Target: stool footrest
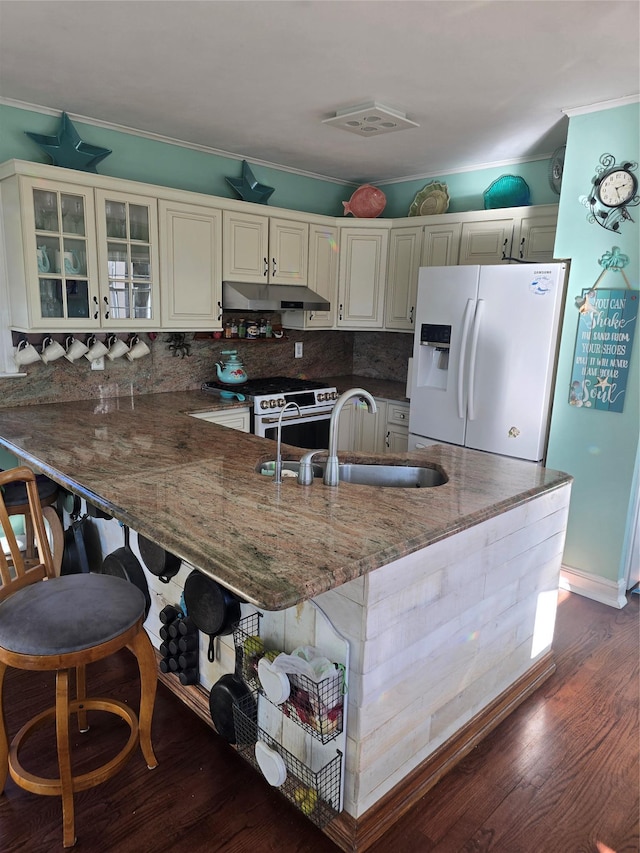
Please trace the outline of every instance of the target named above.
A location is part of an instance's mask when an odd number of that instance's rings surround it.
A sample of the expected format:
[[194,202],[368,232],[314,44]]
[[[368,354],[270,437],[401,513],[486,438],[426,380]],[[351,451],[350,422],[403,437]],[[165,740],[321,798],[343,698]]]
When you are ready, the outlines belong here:
[[[139,736],[138,719],[136,713],[123,703],[116,700],[100,698],[81,699],[69,702],[69,716],[80,711],[99,710],[117,715],[129,725],[130,733],[127,743],[115,757],[99,767],[85,773],[72,776],[72,789],[74,793],[88,789],[108,780],[118,772],[127,761],[138,744]],[[9,771],[12,778],[18,786],[33,793],[44,795],[62,795],[62,787],[60,778],[41,777],[26,770],[19,760],[18,753],[25,741],[39,728],[48,721],[55,718],[55,706],[34,717],[24,725],[12,740],[9,753]]]

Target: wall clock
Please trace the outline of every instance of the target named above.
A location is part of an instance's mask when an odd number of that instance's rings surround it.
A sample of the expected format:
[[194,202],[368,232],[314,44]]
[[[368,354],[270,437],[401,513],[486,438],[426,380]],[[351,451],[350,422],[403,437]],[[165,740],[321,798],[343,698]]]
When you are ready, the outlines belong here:
[[619,232],[622,224],[625,220],[634,221],[627,208],[638,206],[640,202],[640,195],[638,195],[638,179],[634,173],[638,167],[637,163],[629,161],[617,162],[612,154],[603,154],[596,169],[589,195],[580,197],[580,201],[590,210],[587,220],[591,223],[595,222],[607,230]]

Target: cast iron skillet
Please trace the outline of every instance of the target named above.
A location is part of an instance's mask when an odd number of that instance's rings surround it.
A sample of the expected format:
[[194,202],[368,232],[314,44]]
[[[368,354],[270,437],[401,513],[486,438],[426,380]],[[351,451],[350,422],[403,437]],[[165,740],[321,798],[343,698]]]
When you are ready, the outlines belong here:
[[213,662],[215,658],[214,640],[216,636],[230,634],[240,619],[241,613],[240,602],[238,598],[215,581],[197,570],[193,570],[187,578],[184,588],[184,600],[188,615],[201,632],[210,635],[208,654],[208,660]]
[[102,564],[101,573],[120,577],[131,582],[141,590],[145,598],[145,619],[148,614],[151,605],[151,601],[147,581],[143,569],[139,561],[129,546],[129,528],[124,524],[125,545],[106,556]]
[[168,583],[179,571],[181,564],[181,559],[177,556],[170,553],[154,542],[148,539],[141,534],[138,534],[138,545],[141,555],[148,570],[157,577],[164,583]]
[[[224,674],[211,688],[209,699],[209,705],[211,717],[217,731],[225,740],[232,744],[237,743],[237,738],[233,712],[234,706],[240,706],[244,715],[253,724],[257,724],[257,711],[255,702],[251,697],[251,690],[242,679],[233,674]],[[252,734],[251,741],[257,740],[257,730],[254,737],[252,732],[243,732],[244,735]]]

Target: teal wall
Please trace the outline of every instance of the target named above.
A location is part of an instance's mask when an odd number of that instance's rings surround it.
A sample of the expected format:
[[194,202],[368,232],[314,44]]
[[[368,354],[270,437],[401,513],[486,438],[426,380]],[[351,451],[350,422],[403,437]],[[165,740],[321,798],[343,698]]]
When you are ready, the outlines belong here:
[[548,179],[549,159],[530,162],[457,173],[381,186],[387,198],[384,217],[406,217],[417,192],[434,180],[446,183],[450,198],[448,212],[455,213],[485,209],[483,194],[493,181],[506,174],[522,177],[530,188],[531,205],[550,204],[557,204],[559,199],[550,187]]
[[[630,210],[635,222],[624,222],[619,235],[587,221],[587,210],[578,199],[588,193],[595,170],[603,153],[613,154],[617,160],[640,161],[640,105],[634,104],[573,117],[570,121],[555,248],[556,257],[571,257],[571,268],[563,327],[547,465],[572,473],[574,478],[564,563],[569,567],[613,581],[623,580],[625,550],[630,535],[629,510],[634,487],[634,468],[640,447],[640,330],[636,329],[624,409],[621,414],[569,406],[568,396],[578,319],[574,298],[585,288],[592,286],[602,271],[597,260],[615,245],[631,259],[625,272],[633,289],[639,289],[640,207]],[[620,274],[608,273],[601,287],[625,287]]]
[[[240,178],[242,161],[120,131],[74,121],[75,126],[83,140],[90,144],[110,148],[113,152],[98,165],[99,174],[229,198],[238,198],[226,182],[225,177]],[[380,185],[388,200],[382,217],[390,218],[407,216],[409,208],[417,192],[433,180],[446,181],[450,196],[450,213],[484,209],[483,193],[494,180],[504,174],[513,174],[523,177],[530,188],[532,204],[558,203],[558,196],[550,189],[547,178],[548,160],[513,165]],[[343,213],[342,201],[348,199],[355,189],[354,185],[307,177],[249,162],[258,182],[276,188],[269,200],[271,206],[341,217]],[[49,159],[24,131],[54,135],[59,127],[59,117],[0,104],[0,162],[11,159],[50,163]]]
[[[99,174],[228,198],[239,198],[224,178],[241,178],[242,161],[132,134],[75,121],[73,123],[84,142],[111,149],[112,153],[97,165]],[[312,178],[251,163],[252,171],[259,182],[276,189],[268,201],[271,206],[337,216],[342,214],[342,200],[348,199],[354,187],[326,180]],[[0,162],[11,159],[50,163],[50,158],[26,135],[25,131],[49,135],[56,134],[60,123],[59,117],[0,104]]]

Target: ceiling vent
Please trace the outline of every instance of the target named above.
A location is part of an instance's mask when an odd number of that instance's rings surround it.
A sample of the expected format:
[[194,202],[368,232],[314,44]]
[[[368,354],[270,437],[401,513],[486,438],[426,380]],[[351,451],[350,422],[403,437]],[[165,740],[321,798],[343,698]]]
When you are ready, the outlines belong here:
[[418,127],[418,124],[407,119],[406,114],[375,102],[351,107],[337,111],[334,117],[323,120],[323,123],[363,136],[373,136],[396,131]]

